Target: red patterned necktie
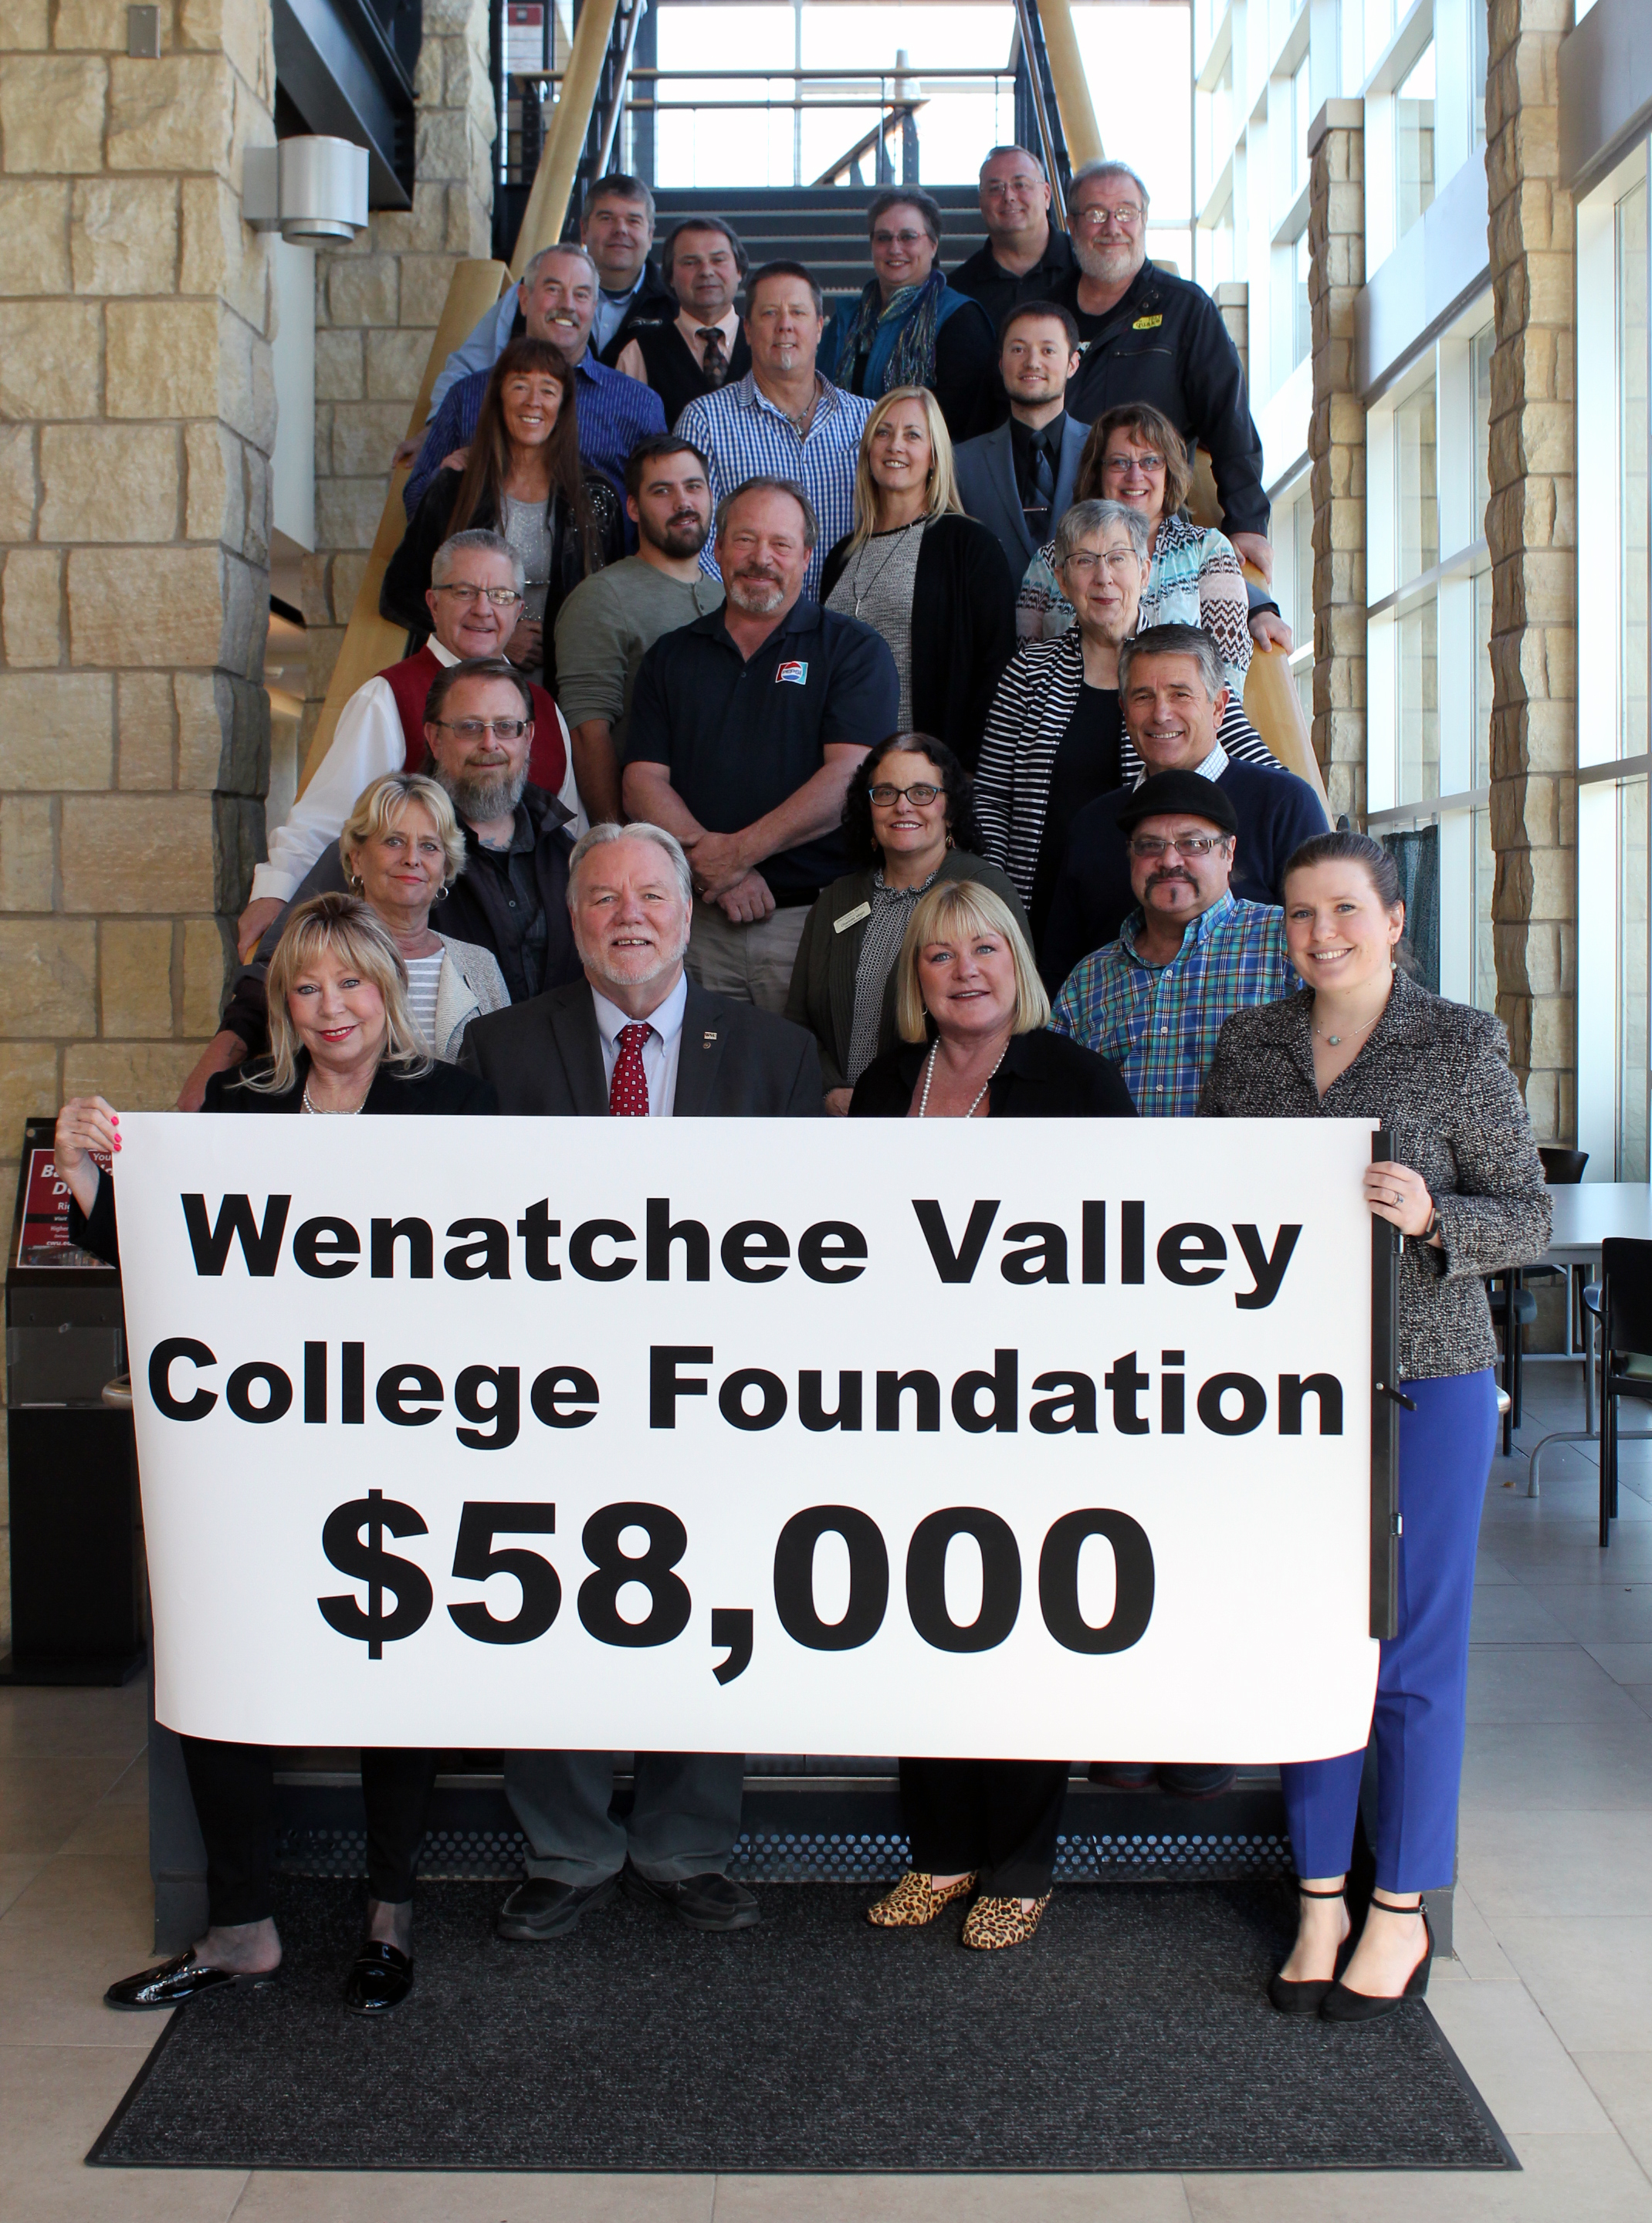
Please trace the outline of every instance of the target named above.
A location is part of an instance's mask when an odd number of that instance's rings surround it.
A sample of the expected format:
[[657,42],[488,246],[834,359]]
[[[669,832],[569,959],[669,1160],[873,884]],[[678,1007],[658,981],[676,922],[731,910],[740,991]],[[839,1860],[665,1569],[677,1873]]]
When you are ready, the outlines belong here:
[[618,1053],[610,1085],[609,1116],[649,1117],[651,1112],[641,1048],[652,1030],[648,1023],[629,1023],[620,1031]]
[[724,337],[720,327],[697,328],[697,337],[703,343],[703,351],[702,367],[703,374],[710,387],[716,389],[726,381],[729,366],[724,350]]

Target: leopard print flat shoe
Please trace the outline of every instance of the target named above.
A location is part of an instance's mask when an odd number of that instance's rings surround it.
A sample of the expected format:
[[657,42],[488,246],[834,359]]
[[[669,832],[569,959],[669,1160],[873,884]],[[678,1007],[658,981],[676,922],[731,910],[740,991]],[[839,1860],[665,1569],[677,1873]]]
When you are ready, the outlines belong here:
[[937,1891],[933,1887],[930,1873],[908,1871],[887,1895],[866,1911],[866,1919],[878,1927],[922,1927],[932,1921],[945,1906],[969,1894],[976,1880],[973,1874],[967,1875]]
[[1034,1935],[1051,1895],[1049,1892],[1035,1900],[1031,1909],[1024,1911],[1019,1897],[982,1896],[971,1907],[962,1929],[962,1945],[982,1951],[998,1950],[1024,1943]]

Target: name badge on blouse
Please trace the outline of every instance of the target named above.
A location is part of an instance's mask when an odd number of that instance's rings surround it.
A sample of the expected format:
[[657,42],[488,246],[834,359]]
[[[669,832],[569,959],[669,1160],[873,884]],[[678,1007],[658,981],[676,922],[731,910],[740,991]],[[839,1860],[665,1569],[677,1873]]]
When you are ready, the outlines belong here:
[[866,901],[835,920],[834,931],[840,934],[870,916],[872,907],[869,901]]

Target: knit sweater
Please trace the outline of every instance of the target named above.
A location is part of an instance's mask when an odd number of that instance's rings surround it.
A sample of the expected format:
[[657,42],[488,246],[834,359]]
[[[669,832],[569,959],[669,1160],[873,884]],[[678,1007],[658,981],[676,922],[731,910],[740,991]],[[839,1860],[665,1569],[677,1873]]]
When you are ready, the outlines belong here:
[[1498,1356],[1483,1278],[1489,1274],[1538,1260],[1549,1241],[1553,1210],[1526,1110],[1508,1063],[1505,1030],[1491,1015],[1438,997],[1397,971],[1389,1003],[1359,1055],[1320,1098],[1313,1074],[1310,992],[1234,1013],[1224,1024],[1200,1099],[1201,1117],[1377,1118],[1390,1139],[1393,1157],[1422,1175],[1439,1212],[1441,1247],[1408,1239],[1399,1259],[1399,1371],[1402,1381],[1460,1376],[1490,1368]]

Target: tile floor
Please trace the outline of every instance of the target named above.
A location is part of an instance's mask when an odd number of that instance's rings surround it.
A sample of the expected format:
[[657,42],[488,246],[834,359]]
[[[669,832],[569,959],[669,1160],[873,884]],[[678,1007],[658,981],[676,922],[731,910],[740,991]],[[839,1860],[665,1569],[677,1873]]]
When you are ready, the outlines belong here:
[[[1611,1552],[1597,1549],[1592,1453],[1568,1447],[1546,1454],[1542,1497],[1524,1497],[1524,1458],[1497,1464],[1486,1496],[1471,1687],[1454,1960],[1436,1964],[1431,2005],[1521,2157],[1523,2174],[1043,2178],[720,2178],[318,2175],[86,2170],[80,2159],[157,2034],[152,2019],[110,2015],[98,1999],[105,1983],[145,1962],[149,1935],[142,1692],[0,1691],[0,2211],[9,2223],[1652,2223],[1652,1445],[1625,1446],[1626,1484]],[[1575,1370],[1534,1365],[1523,1442],[1578,1422]]]

